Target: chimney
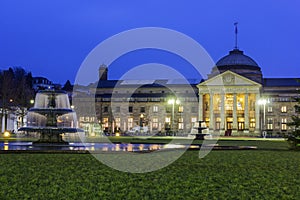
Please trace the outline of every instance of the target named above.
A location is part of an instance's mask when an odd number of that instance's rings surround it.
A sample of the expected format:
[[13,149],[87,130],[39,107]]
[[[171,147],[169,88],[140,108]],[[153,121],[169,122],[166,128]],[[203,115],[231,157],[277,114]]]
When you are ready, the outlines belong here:
[[102,64],[99,68],[99,80],[108,80],[108,69],[106,65],[104,64]]

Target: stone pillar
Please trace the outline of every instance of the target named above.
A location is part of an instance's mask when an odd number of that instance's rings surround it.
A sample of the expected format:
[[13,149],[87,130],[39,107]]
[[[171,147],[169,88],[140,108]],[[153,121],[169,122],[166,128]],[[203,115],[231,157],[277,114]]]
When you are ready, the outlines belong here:
[[248,98],[249,94],[247,93],[245,93],[244,104],[244,118],[245,128],[244,133],[249,133],[249,109]]
[[199,121],[203,121],[204,120],[203,117],[203,94],[199,93],[199,102],[198,107],[199,105],[198,112],[198,119]]
[[214,129],[215,130],[214,118],[213,103],[213,98],[214,94],[210,93],[210,102],[209,107],[210,117],[209,128],[211,131],[212,133]]
[[259,135],[260,135],[260,104],[259,106],[258,101],[260,97],[259,93],[257,93],[255,97],[255,133]]
[[221,134],[224,134],[225,132],[225,94],[223,93],[221,93],[221,108],[220,112],[221,122],[220,124]]
[[233,95],[233,119],[232,130],[233,134],[235,132],[236,134],[237,130],[237,95],[235,92]]

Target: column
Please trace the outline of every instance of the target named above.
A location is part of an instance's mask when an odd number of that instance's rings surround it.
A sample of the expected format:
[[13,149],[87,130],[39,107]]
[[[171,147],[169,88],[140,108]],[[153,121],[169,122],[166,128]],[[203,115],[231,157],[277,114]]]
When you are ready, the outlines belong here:
[[233,95],[233,122],[232,127],[233,131],[235,131],[236,133],[237,129],[237,95],[235,92]]
[[245,122],[244,120],[245,126],[245,130],[248,131],[249,129],[249,109],[248,98],[249,94],[247,93],[245,93],[245,95],[244,102],[245,100],[244,109],[244,118]]
[[221,131],[225,131],[225,94],[223,93],[221,93],[221,108],[220,112],[221,122],[220,127],[221,125],[220,129],[221,127]]
[[214,94],[210,93],[210,102],[209,106],[210,116],[209,129],[211,130],[215,130],[214,118],[213,107],[213,100]]
[[203,94],[199,93],[199,97],[198,112],[198,119],[199,121],[203,121],[204,120],[203,117]]
[[2,115],[2,121],[1,119],[2,123],[1,121],[2,125],[1,127],[2,127],[1,133],[2,131],[2,134],[5,130],[5,114]]
[[257,93],[255,97],[255,131],[258,135],[260,132],[260,104],[259,106],[258,101],[260,97],[261,96]]

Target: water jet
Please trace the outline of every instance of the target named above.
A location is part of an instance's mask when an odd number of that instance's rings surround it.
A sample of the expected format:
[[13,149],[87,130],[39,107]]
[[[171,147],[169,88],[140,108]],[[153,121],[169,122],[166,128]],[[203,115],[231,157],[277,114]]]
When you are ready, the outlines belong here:
[[27,115],[27,122],[26,126],[20,128],[19,131],[23,131],[27,133],[39,133],[39,139],[33,142],[33,145],[68,145],[68,142],[63,140],[62,134],[67,133],[75,133],[83,132],[83,130],[79,129],[77,125],[77,117],[75,111],[71,109],[71,108],[68,96],[65,91],[44,90],[38,92],[35,98],[34,107],[29,109]]

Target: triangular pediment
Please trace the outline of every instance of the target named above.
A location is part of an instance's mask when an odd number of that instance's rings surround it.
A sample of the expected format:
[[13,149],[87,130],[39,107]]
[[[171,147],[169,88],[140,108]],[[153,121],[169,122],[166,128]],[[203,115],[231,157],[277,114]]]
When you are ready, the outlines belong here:
[[205,86],[228,86],[254,86],[261,87],[261,84],[251,80],[245,77],[233,72],[228,70],[228,71],[213,77],[199,84],[198,83],[198,87]]

